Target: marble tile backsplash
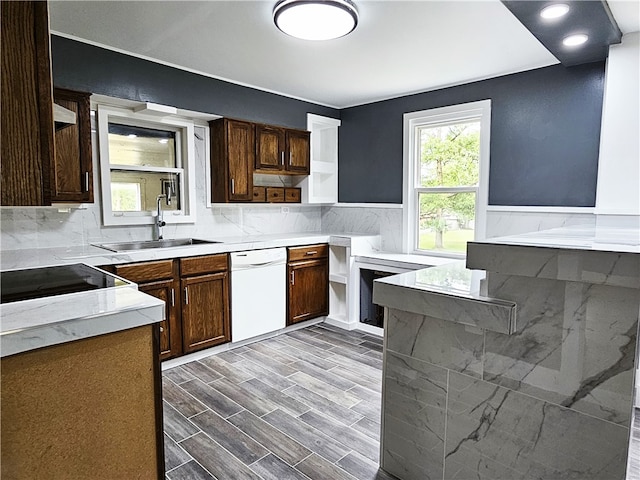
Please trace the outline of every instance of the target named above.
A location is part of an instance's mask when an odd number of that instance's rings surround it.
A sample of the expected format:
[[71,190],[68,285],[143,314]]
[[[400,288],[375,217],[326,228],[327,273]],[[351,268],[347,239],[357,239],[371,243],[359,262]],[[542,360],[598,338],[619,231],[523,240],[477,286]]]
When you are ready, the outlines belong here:
[[402,252],[402,230],[403,226],[402,213],[402,208],[358,207],[340,206],[322,207],[322,233],[353,233],[377,235],[381,235],[381,250],[388,252]]
[[[95,204],[84,208],[59,211],[54,208],[1,208],[0,213],[0,245],[3,250],[10,250],[32,248],[79,246],[86,243],[147,240],[152,238],[152,225],[146,225],[106,227],[102,225],[100,207]],[[171,224],[164,227],[164,234],[166,238],[198,237],[211,238],[246,235],[321,232],[321,218],[320,207],[304,206],[290,206],[285,214],[279,206],[262,205],[253,207],[231,206],[216,206],[198,209],[196,224]]]

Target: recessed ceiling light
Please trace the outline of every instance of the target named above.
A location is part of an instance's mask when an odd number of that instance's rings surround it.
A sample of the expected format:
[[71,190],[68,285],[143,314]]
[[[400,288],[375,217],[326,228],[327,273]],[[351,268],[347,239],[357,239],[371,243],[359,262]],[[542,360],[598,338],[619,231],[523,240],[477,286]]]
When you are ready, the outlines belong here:
[[564,45],[569,47],[578,46],[583,44],[588,41],[588,36],[585,34],[574,34],[576,35],[571,35],[566,37],[562,40]]
[[127,137],[130,138],[137,138],[137,135],[135,134],[128,134]]
[[327,40],[342,37],[354,30],[358,22],[358,14],[354,4],[349,0],[283,0],[276,4],[273,13],[273,18],[276,25],[283,32],[294,37],[307,40]]
[[566,4],[561,3],[559,4],[555,4],[549,5],[540,11],[540,16],[544,19],[556,19],[561,17],[565,15],[569,12],[570,7]]

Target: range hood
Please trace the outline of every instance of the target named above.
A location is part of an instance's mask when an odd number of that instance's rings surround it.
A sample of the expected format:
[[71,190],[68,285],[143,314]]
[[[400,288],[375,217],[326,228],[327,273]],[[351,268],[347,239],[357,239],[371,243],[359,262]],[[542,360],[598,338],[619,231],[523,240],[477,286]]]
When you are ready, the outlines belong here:
[[68,126],[76,124],[76,113],[58,104],[53,103],[53,116],[55,124],[55,130],[57,131]]

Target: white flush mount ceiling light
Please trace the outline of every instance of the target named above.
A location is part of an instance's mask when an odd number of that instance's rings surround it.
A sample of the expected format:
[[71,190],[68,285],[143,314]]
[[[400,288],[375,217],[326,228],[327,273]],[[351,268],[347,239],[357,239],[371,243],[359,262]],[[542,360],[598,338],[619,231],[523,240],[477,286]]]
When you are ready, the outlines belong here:
[[540,11],[540,15],[543,19],[547,20],[551,20],[560,18],[567,14],[570,8],[567,4],[561,3],[549,5],[544,8]]
[[581,45],[587,42],[589,37],[585,34],[574,34],[576,35],[571,35],[564,38],[562,44],[568,47],[573,47]]
[[347,35],[356,28],[358,21],[358,13],[354,4],[349,0],[282,0],[275,5],[273,12],[273,18],[276,25],[282,32],[294,37],[306,40],[328,40],[337,38]]

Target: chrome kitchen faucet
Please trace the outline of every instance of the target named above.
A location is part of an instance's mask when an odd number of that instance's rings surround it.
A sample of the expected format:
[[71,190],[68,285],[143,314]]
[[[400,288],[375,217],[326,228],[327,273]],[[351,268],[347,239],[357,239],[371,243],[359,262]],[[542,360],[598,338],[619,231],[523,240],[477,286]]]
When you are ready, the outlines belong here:
[[165,193],[157,195],[157,215],[155,225],[156,236],[156,240],[163,240],[163,233],[162,228],[167,224],[163,219],[163,213],[161,203],[161,201],[164,197],[167,207],[171,204],[172,189],[170,184],[168,182],[165,186]]

